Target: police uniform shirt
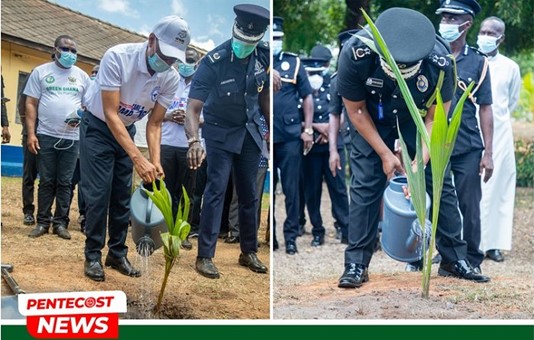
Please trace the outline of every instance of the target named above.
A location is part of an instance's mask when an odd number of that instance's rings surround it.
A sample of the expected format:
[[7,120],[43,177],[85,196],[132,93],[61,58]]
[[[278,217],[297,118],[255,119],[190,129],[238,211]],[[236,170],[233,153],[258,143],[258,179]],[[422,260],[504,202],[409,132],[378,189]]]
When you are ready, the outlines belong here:
[[[397,117],[401,127],[414,128],[414,124],[410,113],[405,103],[400,90],[395,81],[387,76],[380,65],[380,57],[354,35],[343,47],[339,61],[337,81],[338,91],[342,97],[352,101],[360,101],[365,100],[368,111],[377,128],[379,134],[384,140],[393,130],[396,134],[397,125],[396,121]],[[444,80],[440,91],[444,103],[453,98],[453,88],[452,63],[443,51],[442,47],[438,41],[427,58],[423,59],[419,72],[406,82],[416,104],[419,109],[424,109],[426,103],[433,93],[437,85],[440,69],[445,72]],[[367,155],[372,152],[371,146],[367,145]],[[407,144],[412,144],[416,141],[406,140]]]
[[[330,107],[331,96],[328,90],[321,86],[322,87],[312,93],[312,98],[314,106],[314,112],[313,123],[329,123]],[[317,144],[312,148],[311,152],[323,152],[328,151],[328,144]],[[338,135],[338,148],[342,148],[342,142],[341,135]],[[318,131],[314,131],[314,140],[318,139],[319,135]]]
[[[484,148],[476,116],[477,112],[477,108],[469,98],[464,103],[460,128],[452,155],[457,155],[475,150]],[[462,82],[467,86],[473,81],[475,82],[474,89],[478,86],[483,69],[485,56],[477,50],[466,45],[463,50],[456,59],[458,82]],[[474,95],[477,105],[492,105],[492,96],[490,75],[488,67],[487,73],[480,86]],[[448,114],[452,114],[453,110],[464,91],[457,86],[454,101]]]
[[235,57],[232,50],[230,39],[217,47],[202,59],[198,69],[193,77],[189,97],[204,102],[203,112],[204,116],[203,135],[205,139],[217,144],[219,148],[230,152],[239,153],[241,149],[247,131],[249,131],[260,149],[262,149],[262,138],[260,132],[260,117],[258,98],[260,92],[269,90],[269,47],[267,42],[260,41],[255,50],[251,55],[247,65],[243,65],[242,60]]
[[121,44],[108,49],[102,59],[96,80],[91,82],[86,99],[88,111],[103,121],[105,121],[102,101],[101,90],[112,91],[120,91],[120,102],[118,110],[119,116],[124,125],[128,126],[141,119],[150,113],[156,102],[166,108],[170,105],[179,82],[178,72],[172,67],[165,72],[150,74],[148,70],[146,59],[146,49],[149,42],[133,44]]
[[344,119],[343,123],[340,127],[340,134],[344,144],[350,143],[351,137],[351,133],[353,129],[351,127],[351,123],[347,115],[344,107],[342,98],[337,89],[337,72],[330,77],[330,86],[329,88],[330,96],[329,113],[339,116],[342,114],[344,115]]
[[273,59],[274,67],[280,74],[282,82],[282,88],[274,94],[273,104],[274,116],[274,133],[272,134],[274,143],[299,140],[302,131],[300,114],[298,109],[299,99],[304,98],[312,93],[312,89],[309,82],[305,69],[301,63],[300,58],[292,53],[282,52],[278,56]]

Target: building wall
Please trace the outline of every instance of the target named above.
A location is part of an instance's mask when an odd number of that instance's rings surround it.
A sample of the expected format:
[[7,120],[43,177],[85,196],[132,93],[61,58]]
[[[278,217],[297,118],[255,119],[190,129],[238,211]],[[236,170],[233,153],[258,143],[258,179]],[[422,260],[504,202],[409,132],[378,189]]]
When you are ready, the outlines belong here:
[[[1,47],[1,55],[2,75],[4,79],[4,83],[5,87],[4,92],[4,96],[12,100],[6,104],[8,115],[8,119],[10,124],[9,128],[11,135],[11,140],[10,145],[21,145],[22,135],[21,137],[22,125],[16,123],[16,107],[18,96],[17,91],[19,87],[19,72],[30,73],[33,68],[47,62],[51,61],[52,50],[48,53],[43,52],[20,45],[2,40]],[[76,65],[85,71],[90,75],[93,65],[87,63],[77,62]]]

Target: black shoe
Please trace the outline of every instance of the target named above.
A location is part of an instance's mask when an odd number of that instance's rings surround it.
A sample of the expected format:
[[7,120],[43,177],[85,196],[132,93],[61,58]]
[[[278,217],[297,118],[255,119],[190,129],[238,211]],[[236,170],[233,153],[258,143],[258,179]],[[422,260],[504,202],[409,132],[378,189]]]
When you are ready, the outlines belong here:
[[84,235],[85,233],[85,226],[86,222],[85,218],[81,221],[80,226],[80,230]]
[[196,261],[195,266],[196,271],[201,275],[208,278],[217,279],[220,277],[218,270],[214,264],[211,258],[203,258],[197,257]]
[[24,218],[23,221],[24,225],[33,225],[35,224],[35,220],[32,214],[26,213],[28,214],[24,214]]
[[345,270],[343,274],[339,280],[338,287],[343,288],[357,288],[361,286],[365,282],[369,280],[367,267],[365,265],[353,263],[350,263],[345,266]]
[[442,261],[442,257],[439,253],[437,254],[436,254],[432,260],[432,264],[438,264]]
[[192,230],[194,231],[190,231],[189,236],[191,238],[198,238],[199,235],[198,230]]
[[305,234],[305,226],[302,224],[303,225],[299,225],[298,234],[299,237]]
[[502,253],[499,249],[491,249],[486,252],[486,257],[496,262],[502,262],[504,261],[504,257]]
[[248,254],[241,253],[239,257],[239,265],[247,267],[254,272],[259,273],[265,273],[267,272],[267,268],[258,258],[256,253],[252,252],[250,253],[246,253]]
[[185,249],[186,250],[191,250],[193,246],[191,242],[186,238],[186,239],[181,242],[181,248]]
[[239,236],[228,236],[224,239],[224,243],[235,244],[235,243],[239,243],[240,241]]
[[132,266],[128,260],[124,255],[124,257],[116,258],[109,255],[106,258],[105,262],[105,266],[110,267],[118,271],[122,274],[125,275],[132,277],[137,277],[141,276],[141,275],[140,271],[132,267]]
[[84,274],[89,278],[95,281],[103,281],[105,280],[105,276],[101,261],[100,260],[96,261],[90,261],[86,260],[84,264]]
[[477,282],[481,283],[490,281],[489,277],[476,273],[472,266],[465,260],[459,260],[452,263],[445,264],[441,263],[438,271],[438,275],[447,277],[450,276],[458,278]]
[[274,240],[273,246],[273,250],[275,251],[279,249],[279,244],[277,240]]
[[71,238],[71,236],[67,229],[63,226],[57,226],[53,227],[53,234],[55,234],[59,236],[59,237],[63,239],[70,240]]
[[31,230],[28,236],[32,238],[36,238],[48,233],[48,226],[38,225],[33,229]]
[[291,255],[295,255],[298,251],[295,243],[290,241],[286,242],[286,254]]
[[335,230],[335,237],[337,240],[341,240],[342,238],[342,233],[340,228],[338,227],[336,227]]
[[422,271],[423,267],[423,263],[421,259],[420,261],[411,262],[406,264],[405,271],[408,272],[418,272]]
[[313,236],[313,241],[312,239],[311,246],[314,247],[318,247],[324,244],[324,236],[320,236],[317,235]]
[[475,266],[477,267],[473,267],[473,270],[475,274],[480,274],[478,275],[482,274],[482,271],[480,266]]
[[343,244],[349,245],[347,244],[349,244],[348,237],[342,236],[340,243]]

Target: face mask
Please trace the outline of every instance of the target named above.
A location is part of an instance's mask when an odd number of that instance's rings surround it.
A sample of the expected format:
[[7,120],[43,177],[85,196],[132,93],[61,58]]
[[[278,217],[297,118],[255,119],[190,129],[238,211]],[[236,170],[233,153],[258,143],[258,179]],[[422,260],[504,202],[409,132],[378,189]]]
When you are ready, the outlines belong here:
[[313,90],[319,90],[321,87],[323,83],[323,78],[321,75],[317,74],[316,74],[308,77],[310,84]]
[[154,72],[159,73],[167,71],[171,66],[166,63],[157,53],[155,53],[147,59],[150,67]]
[[196,69],[196,64],[194,64],[180,63],[178,66],[178,70],[180,75],[185,78],[187,78],[191,76],[195,73]]
[[58,61],[62,66],[66,68],[70,68],[76,63],[77,59],[77,55],[71,52],[67,52],[61,51],[59,60]]
[[464,25],[466,23],[464,23],[460,25],[452,24],[440,24],[439,28],[439,32],[442,37],[448,42],[452,42],[457,40],[461,35],[464,31],[459,31],[460,26]]
[[480,51],[487,54],[496,50],[499,44],[497,44],[497,39],[498,41],[501,37],[502,36],[496,37],[485,35],[478,35],[477,44],[479,47]]
[[256,44],[250,44],[233,38],[232,41],[231,46],[232,44],[232,49],[236,57],[240,59],[243,59],[250,55],[254,50],[256,48]]
[[91,76],[90,78],[91,80],[95,80],[97,78],[95,76]]
[[278,55],[281,53],[283,45],[283,41],[281,40],[273,40],[272,47],[273,55]]

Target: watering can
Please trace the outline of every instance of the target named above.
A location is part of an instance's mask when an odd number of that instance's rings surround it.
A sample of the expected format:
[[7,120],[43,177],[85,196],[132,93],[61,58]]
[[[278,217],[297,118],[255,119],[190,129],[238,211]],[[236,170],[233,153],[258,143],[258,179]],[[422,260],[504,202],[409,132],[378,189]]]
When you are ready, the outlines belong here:
[[[383,198],[384,203],[383,218],[381,223],[382,229],[381,242],[382,248],[387,255],[396,260],[403,262],[414,262],[422,259],[423,255],[423,230],[417,218],[416,212],[410,200],[405,197],[402,187],[408,185],[406,176],[398,176],[391,179],[384,193]],[[426,249],[428,248],[431,234],[431,222],[425,218],[425,233]],[[430,206],[430,196],[426,193],[426,216],[428,217]]]
[[[148,196],[143,187],[152,193],[152,183],[142,183],[134,190],[131,198],[130,207],[130,212],[132,228],[132,237],[138,253],[143,256],[149,256],[157,249],[164,245],[160,234],[168,231],[163,215],[159,209]],[[158,188],[161,180],[157,179],[156,184]]]

